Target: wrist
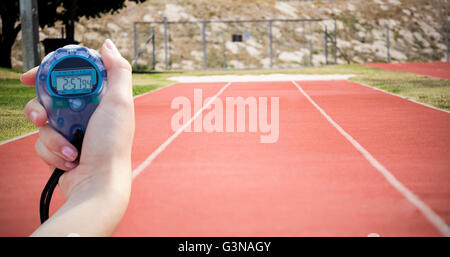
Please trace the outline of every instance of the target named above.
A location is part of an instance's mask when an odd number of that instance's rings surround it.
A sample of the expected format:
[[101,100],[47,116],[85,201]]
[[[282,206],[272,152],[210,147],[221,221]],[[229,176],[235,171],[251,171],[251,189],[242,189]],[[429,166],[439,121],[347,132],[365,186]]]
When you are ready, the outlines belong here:
[[102,165],[85,165],[81,163],[76,169],[70,172],[76,172],[80,174],[73,174],[80,178],[76,183],[72,183],[72,189],[69,193],[67,199],[74,197],[79,197],[79,195],[88,195],[108,198],[109,195],[115,195],[117,199],[128,200],[131,190],[131,181],[132,179],[131,162],[117,159],[109,162],[102,162]]

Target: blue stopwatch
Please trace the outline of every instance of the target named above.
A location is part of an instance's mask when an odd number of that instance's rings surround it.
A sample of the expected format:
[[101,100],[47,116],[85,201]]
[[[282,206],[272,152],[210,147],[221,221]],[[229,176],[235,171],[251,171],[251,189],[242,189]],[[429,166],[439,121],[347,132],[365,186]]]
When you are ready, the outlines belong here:
[[[97,107],[106,90],[107,84],[107,72],[100,55],[97,51],[84,47],[73,45],[69,45],[48,54],[43,60],[36,75],[35,86],[38,99],[46,110],[49,123],[52,127],[66,138],[77,148],[80,154],[85,132],[90,118]],[[40,200],[40,215],[41,223],[44,223],[48,218],[51,198],[54,190],[58,183],[60,177],[65,171],[56,168],[49,179],[42,192]]]
[[99,103],[106,90],[107,84],[107,72],[100,55],[97,51],[88,48],[75,45],[69,45],[48,54],[43,60],[37,72],[35,86],[39,102],[43,105],[47,112],[48,120],[51,126],[68,140],[72,142],[76,133],[80,133],[84,135],[89,120]]

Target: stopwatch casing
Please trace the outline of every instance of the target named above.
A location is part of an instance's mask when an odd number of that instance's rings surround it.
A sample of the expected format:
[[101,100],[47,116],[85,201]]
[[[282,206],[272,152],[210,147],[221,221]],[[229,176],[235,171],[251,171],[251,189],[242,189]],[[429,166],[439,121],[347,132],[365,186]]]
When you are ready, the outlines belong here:
[[102,98],[106,90],[107,84],[107,72],[100,55],[97,51],[85,47],[74,45],[69,45],[48,54],[43,60],[37,72],[35,83],[38,100],[44,107],[47,112],[48,121],[52,127],[70,141],[76,131],[85,133],[89,120]]

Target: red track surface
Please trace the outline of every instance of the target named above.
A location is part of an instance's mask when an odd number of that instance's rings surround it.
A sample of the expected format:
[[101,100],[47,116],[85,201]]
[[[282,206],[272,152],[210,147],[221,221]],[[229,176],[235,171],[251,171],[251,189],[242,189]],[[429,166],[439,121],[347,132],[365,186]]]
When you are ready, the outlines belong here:
[[[440,236],[439,232],[422,213],[384,178],[347,139],[341,135],[291,82],[265,83],[233,83],[218,96],[224,102],[226,96],[278,96],[280,100],[280,130],[278,142],[271,144],[259,144],[260,133],[181,133],[135,178],[129,207],[115,234],[119,236],[365,236],[370,233],[377,233],[383,236]],[[298,82],[305,92],[337,123],[366,149],[400,181],[448,223],[450,219],[450,115],[379,91],[346,81],[327,82]],[[38,135],[34,135],[0,146],[0,193],[0,235],[28,235],[39,225],[38,204],[41,190],[49,175],[47,168],[35,155],[33,145]],[[170,102],[177,96],[193,97],[193,88],[203,88],[203,99],[216,94],[226,83],[209,84],[177,84],[136,99],[136,132],[133,156],[133,168],[137,167],[153,152],[174,133],[170,126],[170,119],[176,111],[170,109]],[[54,209],[62,202],[60,194],[56,193]]]
[[381,63],[365,64],[366,66],[384,69],[386,70],[399,71],[409,72],[427,76],[438,78],[446,79],[450,80],[450,62],[431,62],[427,63],[391,63],[387,64],[385,63]]

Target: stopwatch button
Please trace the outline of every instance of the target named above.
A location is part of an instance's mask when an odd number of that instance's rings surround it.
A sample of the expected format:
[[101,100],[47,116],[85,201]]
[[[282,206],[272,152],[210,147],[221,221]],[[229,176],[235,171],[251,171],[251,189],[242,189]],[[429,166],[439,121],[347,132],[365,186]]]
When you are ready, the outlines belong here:
[[85,101],[83,99],[77,98],[75,99],[69,99],[69,105],[72,111],[77,111],[77,112],[82,110],[85,106]]
[[63,127],[65,123],[64,119],[61,117],[60,116],[57,120],[57,123],[59,127]]
[[98,104],[99,102],[99,98],[95,95],[96,96],[91,96],[90,101],[90,103],[94,104]]
[[66,100],[62,99],[52,98],[52,108],[55,109],[63,109],[68,108],[68,104]]

